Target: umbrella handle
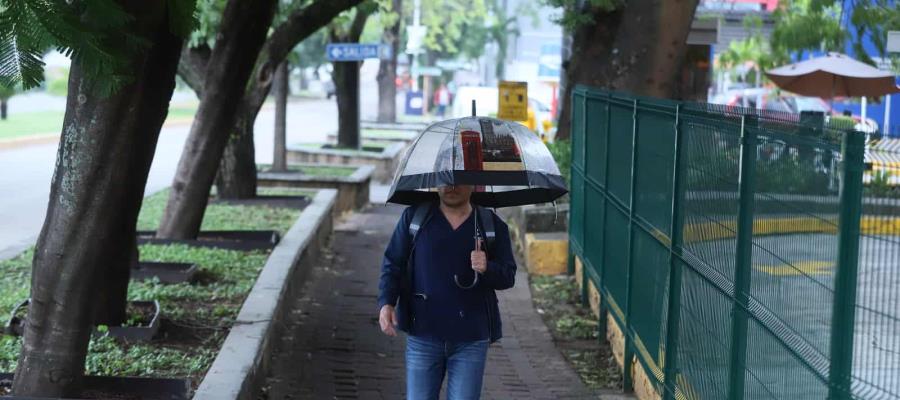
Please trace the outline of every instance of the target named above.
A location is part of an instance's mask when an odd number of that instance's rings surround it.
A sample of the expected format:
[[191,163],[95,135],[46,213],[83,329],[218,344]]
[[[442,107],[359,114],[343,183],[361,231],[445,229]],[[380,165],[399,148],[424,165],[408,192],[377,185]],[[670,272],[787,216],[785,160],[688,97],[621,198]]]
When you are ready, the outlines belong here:
[[454,274],[454,279],[455,283],[459,288],[467,290],[473,288],[477,285],[478,281],[479,273],[475,271],[473,281],[470,285],[466,286],[467,285],[462,285],[459,280],[458,275]]

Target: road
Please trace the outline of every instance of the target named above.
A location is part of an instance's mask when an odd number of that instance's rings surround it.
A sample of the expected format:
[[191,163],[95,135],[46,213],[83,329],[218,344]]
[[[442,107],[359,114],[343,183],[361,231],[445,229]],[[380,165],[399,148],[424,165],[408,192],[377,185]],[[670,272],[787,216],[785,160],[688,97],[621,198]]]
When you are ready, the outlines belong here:
[[[809,365],[827,367],[832,328],[833,296],[838,240],[836,234],[794,234],[754,237],[750,295],[753,312],[748,331],[747,388],[748,398],[827,399],[827,387],[795,357],[803,356]],[[853,357],[854,394],[862,398],[894,398],[900,391],[900,323],[896,317],[900,279],[896,263],[900,243],[896,236],[863,235],[860,241]],[[686,302],[682,309],[684,331],[681,336],[687,338],[678,350],[689,357],[686,382],[703,398],[725,398],[726,375],[719,373],[728,369],[731,303],[718,291],[697,273],[697,266],[686,269],[683,292]],[[694,255],[700,255],[714,274],[730,275],[736,247],[734,239],[689,243],[688,250]]]
[[[58,144],[54,142],[0,150],[0,189],[5,195],[0,197],[0,251],[0,260],[14,256],[35,242],[44,220]],[[336,131],[337,121],[334,100],[295,100],[290,103],[288,109],[288,143],[325,141],[327,132]],[[163,127],[146,189],[148,194],[169,186],[174,175],[190,125],[182,123]],[[257,161],[261,163],[271,163],[273,143],[274,108],[268,103],[260,113],[255,126],[255,133]]]
[[[35,242],[44,220],[57,148],[56,142],[9,149],[0,148],[0,189],[5,195],[0,197],[0,255],[0,260],[14,256]],[[337,132],[337,110],[334,98],[330,100],[320,99],[292,99],[288,105],[287,120],[287,143],[324,142],[329,132]],[[186,124],[167,124],[162,130],[146,188],[148,194],[169,186],[174,175],[190,126]],[[274,115],[274,107],[270,100],[263,108],[255,121],[255,146],[257,163],[272,163]],[[363,119],[374,119],[377,112],[377,61],[366,61],[361,69],[361,113]],[[27,112],[65,109],[65,99],[38,93],[17,96],[10,101],[10,110],[17,112]],[[173,96],[172,103],[182,103],[196,100],[191,92],[176,92]],[[376,187],[372,198],[386,197],[386,187]]]

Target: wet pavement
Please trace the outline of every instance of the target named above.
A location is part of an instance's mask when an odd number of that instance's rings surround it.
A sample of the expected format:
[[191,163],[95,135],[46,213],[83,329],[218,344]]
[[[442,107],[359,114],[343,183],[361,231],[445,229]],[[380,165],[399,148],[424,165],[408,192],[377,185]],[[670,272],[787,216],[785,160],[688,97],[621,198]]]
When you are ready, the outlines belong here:
[[[405,397],[404,336],[392,338],[381,333],[377,319],[378,278],[383,251],[402,209],[396,206],[374,205],[360,213],[352,214],[336,225],[329,252],[311,269],[300,298],[295,299],[273,360],[267,391],[268,399],[400,399]],[[600,394],[588,390],[554,345],[550,334],[540,317],[533,308],[526,274],[520,266],[515,288],[498,292],[504,327],[504,338],[490,347],[482,399],[601,399]],[[615,399],[617,395],[603,395],[602,399]]]

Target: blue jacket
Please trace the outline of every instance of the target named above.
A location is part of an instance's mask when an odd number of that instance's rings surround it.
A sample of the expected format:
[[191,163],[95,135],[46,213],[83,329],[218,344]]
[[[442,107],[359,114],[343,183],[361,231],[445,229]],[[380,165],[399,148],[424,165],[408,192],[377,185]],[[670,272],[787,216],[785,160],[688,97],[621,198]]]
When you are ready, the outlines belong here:
[[[394,230],[390,243],[385,251],[380,282],[380,294],[378,298],[379,311],[384,304],[395,305],[399,329],[410,334],[413,323],[413,283],[410,278],[419,267],[414,265],[415,251],[409,231],[409,226],[416,207],[426,206],[432,208],[424,225],[429,225],[440,211],[436,203],[429,203],[418,206],[409,207],[404,211]],[[480,276],[478,285],[470,292],[482,296],[487,311],[489,339],[492,343],[502,338],[502,327],[497,297],[495,291],[511,288],[515,284],[516,265],[511,246],[508,227],[496,214],[492,213],[496,238],[492,248],[488,250],[488,269]],[[424,226],[414,240],[428,240],[428,235],[423,235]],[[423,276],[433,279],[433,274],[420,274],[420,282]],[[449,336],[455,336],[451,325],[451,332],[444,332]],[[470,282],[468,275],[464,283]]]

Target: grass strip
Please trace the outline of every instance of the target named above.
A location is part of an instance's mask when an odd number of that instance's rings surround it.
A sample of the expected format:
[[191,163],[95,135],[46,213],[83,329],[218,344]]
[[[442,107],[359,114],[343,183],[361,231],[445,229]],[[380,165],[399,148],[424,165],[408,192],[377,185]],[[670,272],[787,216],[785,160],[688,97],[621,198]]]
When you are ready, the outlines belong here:
[[[245,252],[229,250],[191,247],[184,245],[143,245],[139,248],[142,261],[184,262],[198,264],[198,282],[164,285],[155,280],[129,283],[128,300],[158,300],[162,309],[163,327],[160,337],[149,343],[125,343],[106,337],[92,338],[86,363],[86,374],[93,375],[160,377],[190,377],[196,387],[212,363],[235,319],[240,308],[268,257],[268,251]],[[298,218],[301,210],[258,206],[237,206],[212,203],[208,208],[203,223],[203,230],[241,230],[274,229],[284,234]],[[15,305],[29,295],[32,248],[14,258],[0,262],[0,315],[7,316]],[[139,229],[156,229],[169,192],[161,191],[145,199],[139,219]],[[14,371],[22,341],[19,337],[1,336],[0,341],[0,371]]]
[[[65,113],[62,109],[55,111],[26,112],[18,113],[13,112],[9,114],[7,120],[0,120],[0,140],[21,138],[40,135],[58,134],[62,131],[62,126]],[[178,106],[174,106],[169,109],[168,119],[185,119],[193,117],[197,109],[197,105],[182,105]]]
[[[321,166],[305,165],[288,165],[288,170],[294,172],[300,172],[307,176],[327,178],[341,178],[351,176],[357,169],[357,167],[331,166],[325,165]],[[258,164],[258,170],[263,171],[269,170],[271,168],[271,164]]]

